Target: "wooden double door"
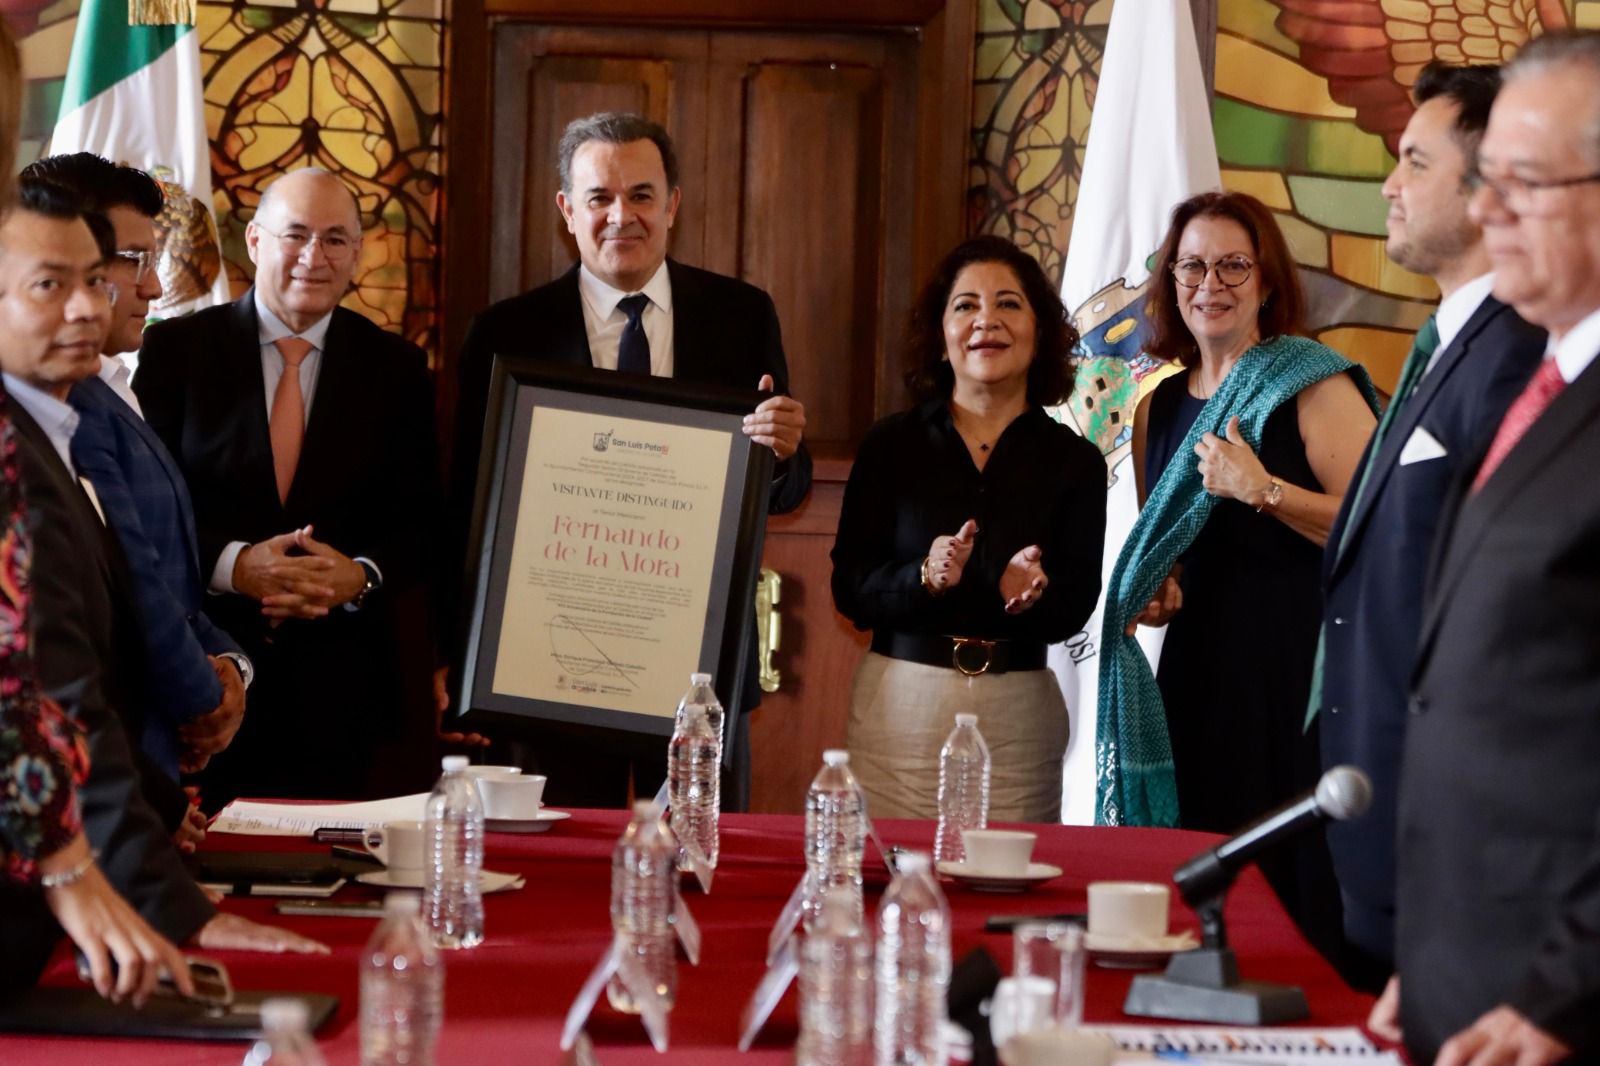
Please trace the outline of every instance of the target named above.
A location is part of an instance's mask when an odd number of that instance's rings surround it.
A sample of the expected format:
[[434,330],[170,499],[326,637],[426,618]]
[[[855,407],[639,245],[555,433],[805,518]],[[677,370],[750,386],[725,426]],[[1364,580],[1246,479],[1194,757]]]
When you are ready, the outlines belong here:
[[812,496],[798,512],[771,521],[763,563],[781,575],[780,689],[767,695],[753,722],[754,805],[757,810],[796,811],[824,748],[842,743],[851,672],[865,642],[832,608],[828,558],[853,449],[875,418],[906,405],[899,338],[921,275],[962,233],[972,47],[972,0],[888,0],[867,13],[827,0],[800,14],[768,0],[714,3],[672,0],[632,13],[624,2],[578,12],[531,0],[492,0],[489,8],[459,12],[454,22],[446,306],[447,365],[471,314],[484,304],[536,286],[568,269],[578,253],[556,209],[558,139],[568,120],[601,110],[637,111],[666,126],[679,156],[682,201],[670,242],[675,259],[750,281],[770,292],[778,308],[794,393],[805,405],[816,474]]

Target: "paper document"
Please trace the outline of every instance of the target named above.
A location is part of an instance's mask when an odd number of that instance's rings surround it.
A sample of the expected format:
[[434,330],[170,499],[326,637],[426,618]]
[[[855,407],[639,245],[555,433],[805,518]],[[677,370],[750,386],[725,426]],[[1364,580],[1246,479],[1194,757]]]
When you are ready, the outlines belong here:
[[[1253,1063],[1295,1066],[1334,1059],[1358,1058],[1375,1066],[1403,1066],[1397,1053],[1381,1051],[1360,1029],[1354,1027],[1332,1028],[1271,1027],[1251,1028],[1128,1025],[1124,1026],[1084,1026],[1086,1032],[1101,1033],[1111,1038],[1123,1052],[1146,1053],[1162,1058],[1186,1060],[1198,1063]],[[1118,1062],[1132,1061],[1126,1056],[1119,1056]]]
[[235,801],[223,808],[210,827],[211,832],[277,836],[310,836],[318,828],[370,829],[390,821],[423,819],[428,792],[410,795],[375,801],[318,804]]

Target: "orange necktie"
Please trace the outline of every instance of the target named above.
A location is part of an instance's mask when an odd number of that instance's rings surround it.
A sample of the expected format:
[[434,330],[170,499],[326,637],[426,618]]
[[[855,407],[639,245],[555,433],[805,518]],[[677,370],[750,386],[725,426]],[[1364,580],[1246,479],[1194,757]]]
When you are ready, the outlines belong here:
[[269,430],[277,486],[281,503],[286,500],[299,459],[305,428],[305,409],[299,374],[300,365],[313,348],[311,342],[299,337],[289,336],[274,341],[284,361],[284,369],[276,388],[270,413]]

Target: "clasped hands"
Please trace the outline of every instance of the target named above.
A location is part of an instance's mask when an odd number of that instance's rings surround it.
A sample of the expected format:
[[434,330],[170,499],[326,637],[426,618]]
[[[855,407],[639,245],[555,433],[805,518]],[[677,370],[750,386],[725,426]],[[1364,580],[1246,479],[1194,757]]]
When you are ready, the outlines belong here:
[[[1030,608],[1039,600],[1049,581],[1042,566],[1042,551],[1037,545],[1030,545],[1017,551],[1007,563],[999,581],[999,589],[1008,614],[1018,614]],[[978,529],[975,520],[968,519],[954,535],[940,536],[934,540],[927,556],[927,580],[936,594],[942,594],[960,583],[966,565],[970,558]]]
[[233,585],[236,591],[262,603],[262,614],[277,623],[287,619],[315,619],[327,615],[329,611],[357,598],[366,587],[367,574],[362,565],[312,536],[312,525],[250,545],[239,553],[233,569]]

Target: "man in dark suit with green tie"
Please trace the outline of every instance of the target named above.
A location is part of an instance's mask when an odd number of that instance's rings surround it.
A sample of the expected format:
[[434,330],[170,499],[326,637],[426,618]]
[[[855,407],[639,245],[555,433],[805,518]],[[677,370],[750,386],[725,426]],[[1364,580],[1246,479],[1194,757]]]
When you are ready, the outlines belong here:
[[1324,765],[1359,765],[1374,781],[1373,806],[1361,820],[1330,824],[1327,836],[1340,885],[1346,945],[1341,967],[1351,982],[1377,992],[1393,970],[1395,831],[1400,756],[1406,722],[1407,682],[1420,625],[1426,564],[1450,487],[1463,469],[1477,461],[1505,410],[1536,367],[1544,350],[1545,334],[1491,294],[1493,276],[1480,228],[1467,216],[1475,154],[1500,82],[1499,67],[1430,64],[1415,83],[1416,110],[1403,133],[1397,165],[1385,183],[1389,256],[1401,267],[1433,277],[1442,292],[1439,307],[1419,332],[1396,389],[1332,529],[1324,561],[1325,598],[1322,669],[1312,694]]

